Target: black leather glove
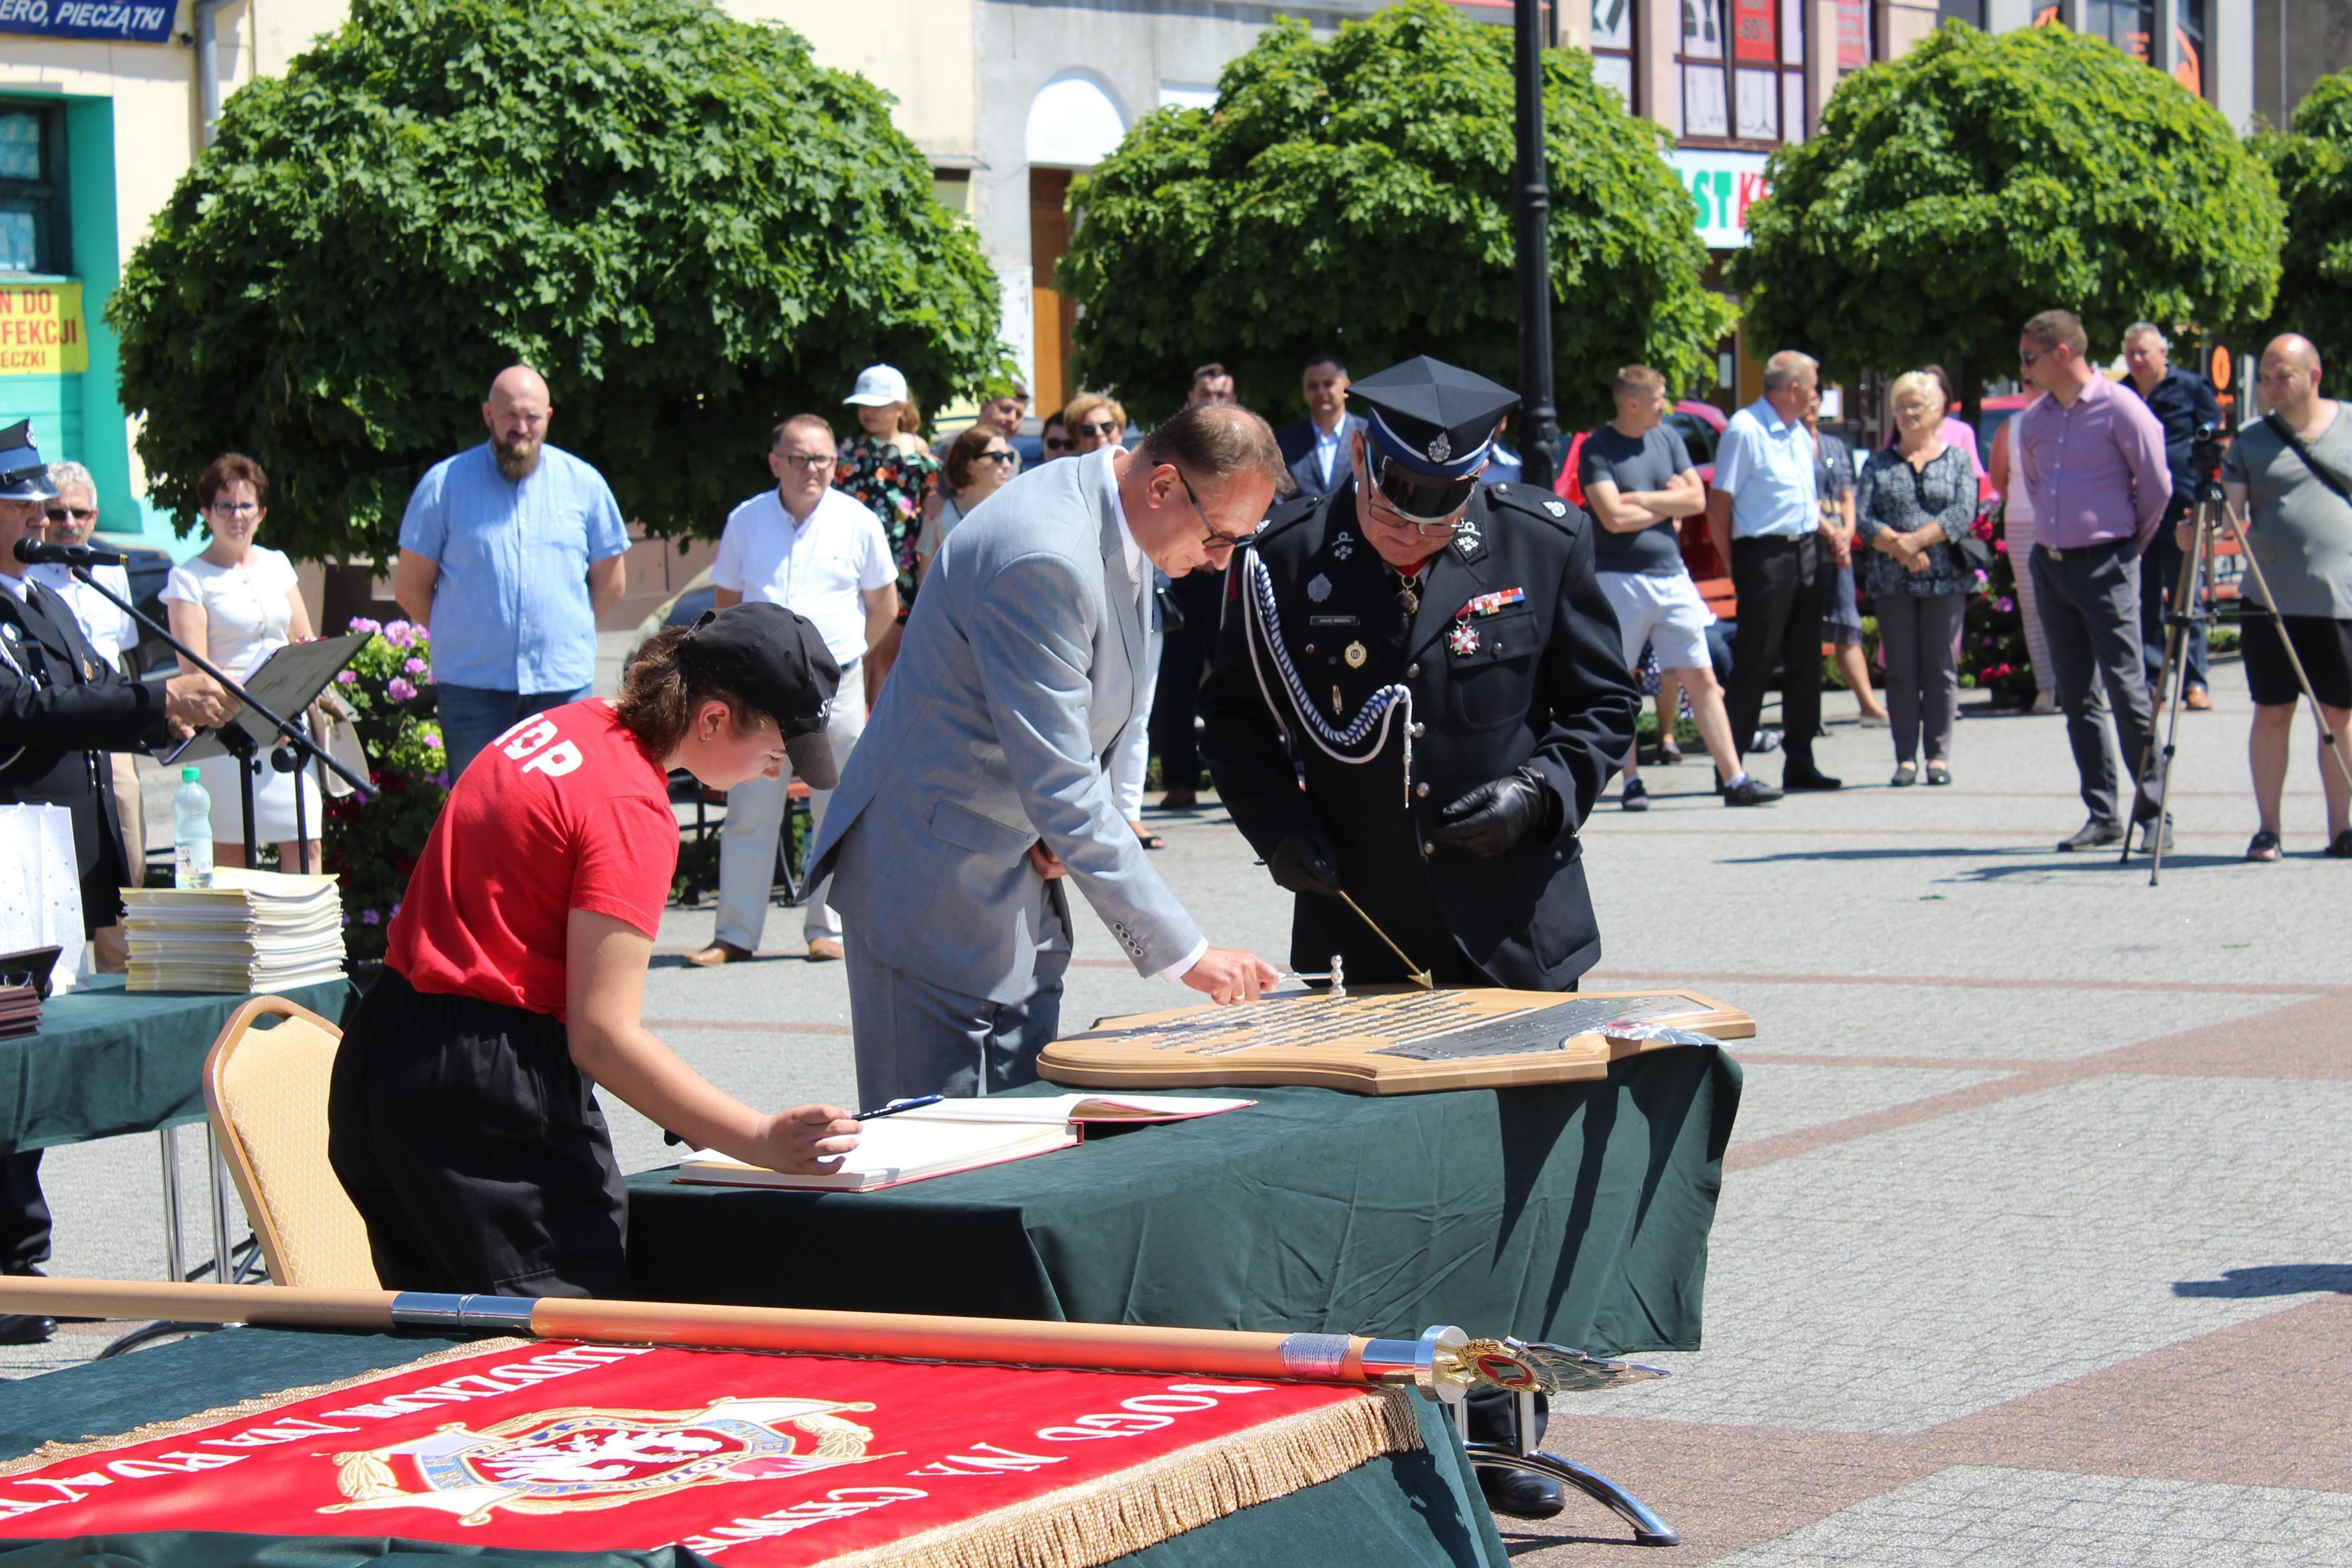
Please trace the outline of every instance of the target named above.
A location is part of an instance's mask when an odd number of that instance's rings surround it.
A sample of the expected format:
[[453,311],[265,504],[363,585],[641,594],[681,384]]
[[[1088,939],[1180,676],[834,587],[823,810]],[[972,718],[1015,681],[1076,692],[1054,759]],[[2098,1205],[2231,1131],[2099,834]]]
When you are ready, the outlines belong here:
[[1340,891],[1335,846],[1327,834],[1316,828],[1295,831],[1280,841],[1267,860],[1269,871],[1278,885],[1292,892],[1334,898]]
[[1433,833],[1436,841],[1483,857],[1496,857],[1519,841],[1545,818],[1550,807],[1549,790],[1528,770],[1525,768],[1477,787],[1446,806],[1440,813],[1441,825]]

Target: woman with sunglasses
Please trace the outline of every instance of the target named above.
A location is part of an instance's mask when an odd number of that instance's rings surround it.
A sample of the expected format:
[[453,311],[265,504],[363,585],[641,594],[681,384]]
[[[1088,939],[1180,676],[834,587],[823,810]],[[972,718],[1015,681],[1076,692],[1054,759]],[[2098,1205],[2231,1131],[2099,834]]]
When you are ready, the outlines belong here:
[[[200,513],[211,537],[205,550],[172,570],[163,591],[172,632],[241,683],[278,649],[315,636],[289,558],[255,541],[266,515],[268,478],[257,461],[235,452],[217,458],[200,475],[195,486]],[[252,765],[256,842],[276,842],[282,872],[316,873],[320,868],[322,798],[303,769],[281,773],[258,755]],[[200,779],[210,798],[215,863],[225,866],[243,866],[245,832],[238,758],[224,753],[199,760]],[[303,838],[296,843],[298,793],[301,803]]]
[[1129,421],[1125,410],[1118,402],[1100,392],[1081,392],[1066,406],[1060,417],[1073,454],[1082,455],[1108,447],[1123,447]]
[[1073,444],[1061,414],[1057,412],[1045,418],[1041,431],[1042,464],[1072,455]]
[[1019,456],[1001,432],[977,424],[961,433],[949,446],[945,460],[946,497],[936,517],[926,523],[915,547],[919,583],[944,541],[960,521],[1019,471]]

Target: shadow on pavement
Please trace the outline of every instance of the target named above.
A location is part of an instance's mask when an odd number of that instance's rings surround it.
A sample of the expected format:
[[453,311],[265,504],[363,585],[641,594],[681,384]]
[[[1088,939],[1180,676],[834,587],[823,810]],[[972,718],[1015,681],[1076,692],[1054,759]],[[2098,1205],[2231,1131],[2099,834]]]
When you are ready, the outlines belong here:
[[2352,1294],[2352,1264],[2305,1264],[2254,1267],[2224,1270],[2219,1280],[2174,1282],[2171,1292],[2177,1297],[2201,1298],[2248,1298],[2316,1293]]

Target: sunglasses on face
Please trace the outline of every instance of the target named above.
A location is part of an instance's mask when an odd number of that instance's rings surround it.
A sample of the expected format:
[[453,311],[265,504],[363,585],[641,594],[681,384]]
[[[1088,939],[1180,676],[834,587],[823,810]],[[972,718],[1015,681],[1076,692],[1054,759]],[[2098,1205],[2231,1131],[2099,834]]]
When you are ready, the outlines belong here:
[[48,521],[55,522],[65,521],[69,516],[76,520],[85,521],[94,518],[97,515],[96,507],[68,507],[59,506],[47,507],[45,514]]
[[1118,427],[1111,422],[1106,422],[1083,423],[1078,428],[1078,433],[1081,436],[1087,437],[1108,436],[1115,434]]
[[1073,443],[1066,437],[1048,436],[1044,438],[1043,444],[1046,451],[1066,451],[1070,449]]
[[1016,461],[1016,454],[1006,450],[986,450],[977,455],[982,460],[1001,465],[1009,465]]
[[2040,350],[2029,352],[2021,350],[2018,361],[2021,368],[2031,368],[2046,350]]

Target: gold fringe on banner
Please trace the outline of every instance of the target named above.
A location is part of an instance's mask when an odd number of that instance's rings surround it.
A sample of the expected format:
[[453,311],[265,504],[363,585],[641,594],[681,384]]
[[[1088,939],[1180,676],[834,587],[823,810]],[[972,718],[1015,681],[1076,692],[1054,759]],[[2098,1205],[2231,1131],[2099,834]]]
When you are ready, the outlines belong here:
[[306,1400],[453,1361],[487,1354],[534,1347],[542,1342],[504,1336],[476,1341],[438,1351],[401,1364],[372,1370],[331,1382],[276,1392],[176,1418],[145,1425],[121,1434],[70,1442],[51,1439],[29,1454],[0,1463],[0,1478],[37,1469],[68,1458],[184,1434],[225,1422],[264,1414]]
[[1423,1447],[1407,1393],[1385,1389],[1198,1445],[1096,1480],[887,1544],[825,1560],[819,1568],[1094,1568],[1235,1512],[1336,1478],[1375,1458]]

